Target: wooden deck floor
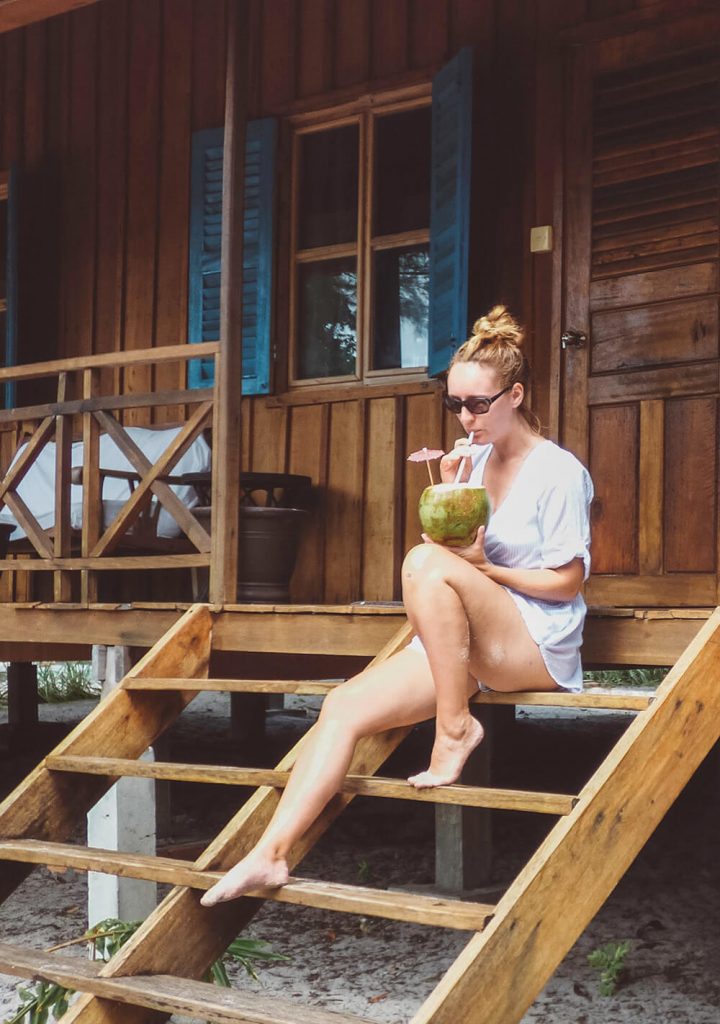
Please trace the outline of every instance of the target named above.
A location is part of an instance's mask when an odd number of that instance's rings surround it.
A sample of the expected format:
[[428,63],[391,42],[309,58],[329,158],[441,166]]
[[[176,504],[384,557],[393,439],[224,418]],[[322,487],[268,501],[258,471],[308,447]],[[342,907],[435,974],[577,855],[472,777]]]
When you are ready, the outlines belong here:
[[[343,605],[228,605],[221,609],[215,628],[214,646],[217,651],[371,658],[385,644],[405,619],[401,604],[357,604]],[[189,606],[182,604],[95,604],[89,605],[0,604],[0,660],[11,661],[87,658],[92,644],[123,645],[146,648],[156,642]],[[591,608],[587,619],[583,655],[586,667],[621,665],[672,665],[712,611],[708,608],[661,609]]]

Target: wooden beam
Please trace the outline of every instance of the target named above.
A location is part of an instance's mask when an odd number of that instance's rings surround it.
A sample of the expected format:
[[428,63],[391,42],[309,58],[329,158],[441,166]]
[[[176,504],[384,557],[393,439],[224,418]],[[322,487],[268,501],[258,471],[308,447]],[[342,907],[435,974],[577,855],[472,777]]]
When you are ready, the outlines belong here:
[[351,613],[341,616],[326,614],[315,615],[303,613],[293,616],[277,615],[269,616],[219,613],[214,633],[214,651],[240,650],[282,653],[314,653],[319,651],[331,655],[371,655],[387,642],[405,620],[404,612],[399,612],[398,616],[366,617]]
[[[568,814],[577,800],[574,795],[499,789],[458,784],[423,790],[416,789],[404,780],[373,776],[347,776],[342,785],[342,791],[358,795],[444,804],[555,814]],[[95,774],[111,777],[128,777],[225,785],[284,788],[289,777],[288,773],[269,769],[148,761],[116,758],[78,757],[52,755],[46,759],[47,770]]]
[[[74,556],[64,558],[54,556],[51,549],[47,554],[43,554],[39,560],[26,560],[0,559],[0,571],[44,572],[51,569],[74,570],[90,569],[101,570],[136,570],[164,568],[172,569],[205,566],[209,564],[210,557],[208,553],[169,554],[163,555],[94,556],[85,558]],[[15,503],[9,499],[8,506],[15,509]],[[32,538],[34,544],[42,535]]]
[[[262,899],[320,909],[337,911],[412,923],[474,931],[481,931],[494,909],[491,905],[410,892],[404,893],[345,884],[291,877],[284,887],[254,890],[250,895]],[[128,878],[142,879],[207,891],[223,877],[223,871],[199,870],[187,861],[181,859],[84,847],[73,844],[53,843],[24,839],[0,840],[0,861],[26,864],[68,867],[87,872],[92,871]]]
[[634,721],[582,791],[575,809],[556,825],[497,905],[495,916],[484,934],[473,938],[414,1017],[411,1024],[466,1024],[475,1019],[476,1001],[482,993],[482,1024],[514,1024],[520,1020],[567,952],[593,918],[720,735],[720,612],[718,608],[665,679],[651,708]]
[[213,429],[213,457],[212,476],[213,538],[209,585],[210,601],[217,603],[235,600],[237,591],[239,548],[240,480],[242,441],[241,392],[242,370],[242,305],[245,139],[247,112],[248,72],[250,47],[246,21],[246,4],[234,0],[229,6],[223,171],[220,336],[220,358],[216,359],[215,403]]
[[4,502],[4,497],[8,490],[15,490],[33,466],[46,442],[53,433],[55,426],[54,415],[48,415],[39,425],[26,445],[24,450],[0,483],[0,503]]
[[683,651],[696,635],[703,624],[704,619],[669,617],[655,619],[642,617],[619,618],[608,615],[587,616],[582,653],[585,668],[621,665],[647,665],[668,666],[673,665]]
[[213,390],[209,388],[190,390],[185,389],[140,393],[130,393],[122,395],[110,395],[48,403],[0,411],[0,424],[14,423],[20,420],[31,420],[47,416],[86,414],[93,411],[147,408],[152,408],[180,404],[191,405],[213,400]]
[[71,661],[91,661],[92,649],[92,644],[73,644],[25,643],[0,643],[0,660],[8,662]]
[[[535,706],[639,711],[647,709],[653,698],[652,694],[618,693],[600,690],[594,691],[584,690],[576,693],[562,691],[540,692],[517,691],[513,692],[494,692],[480,691],[472,699],[473,703],[493,706]],[[160,678],[129,680],[124,684],[125,688],[152,691],[194,690],[240,693],[326,695],[339,685],[337,680],[239,679],[218,677],[200,680],[192,679],[164,679]]]
[[[94,414],[101,426],[112,438],[119,449],[143,479],[149,477],[152,492],[199,551],[209,553],[212,545],[210,537],[168,484],[159,479],[152,479],[155,469],[162,473],[166,467],[171,469],[175,462],[182,455],[184,448],[200,430],[211,410],[208,403],[199,407],[154,466],[115,417],[108,413],[99,411]],[[107,532],[112,534],[114,523]]]
[[11,31],[36,22],[45,20],[96,3],[98,0],[0,0],[0,33]]
[[0,943],[0,971],[24,978],[40,978],[77,991],[90,993],[107,1000],[158,1011],[167,1016],[173,1014],[225,1024],[317,1024],[372,1024],[369,1020],[315,1007],[308,1007],[288,999],[278,999],[236,988],[226,989],[214,984],[165,975],[137,976],[130,978],[107,979],[100,976],[101,962],[84,960]]
[[[89,552],[90,556],[103,555],[113,550],[126,532],[136,521],[150,497],[150,489],[154,492],[161,504],[167,505],[167,495],[173,494],[173,507],[165,509],[172,515],[179,501],[167,484],[162,483],[162,489],[158,490],[155,485],[160,486],[160,476],[168,474],[193,443],[208,419],[211,411],[211,403],[203,403],[191,416],[154,464],[144,457],[140,459],[141,451],[132,447],[132,440],[121,425],[117,424],[114,439],[121,451],[131,460],[133,453],[138,460],[136,468],[146,464],[146,471],[139,474],[141,478],[123,507],[103,535]],[[177,526],[186,527],[186,534],[193,523],[193,530],[200,525],[184,506],[183,523],[176,519]],[[201,527],[202,537],[198,537],[204,544],[198,550],[209,553],[211,546],[210,538]],[[116,423],[113,417],[107,417],[106,422]]]
[[88,369],[131,366],[152,363],[170,362],[217,355],[220,345],[216,342],[204,342],[190,346],[185,344],[82,356],[4,368],[0,368],[0,381],[32,379],[51,376],[64,372],[83,371]]
[[[271,606],[238,605],[218,612],[214,628],[213,651],[273,655],[316,654],[320,651],[326,656],[371,657],[406,620],[401,606]],[[126,608],[115,604],[57,607],[30,605],[0,604],[0,652],[5,660],[13,660],[21,646],[40,641],[47,645],[75,645],[81,635],[84,644],[119,644],[151,648],[188,607],[172,603],[149,605],[136,603]],[[710,609],[658,609],[641,612],[591,609],[586,622],[582,659],[586,667],[649,665],[673,665],[710,615]],[[8,566],[19,570],[26,562],[8,562]],[[164,556],[195,559],[207,556]]]

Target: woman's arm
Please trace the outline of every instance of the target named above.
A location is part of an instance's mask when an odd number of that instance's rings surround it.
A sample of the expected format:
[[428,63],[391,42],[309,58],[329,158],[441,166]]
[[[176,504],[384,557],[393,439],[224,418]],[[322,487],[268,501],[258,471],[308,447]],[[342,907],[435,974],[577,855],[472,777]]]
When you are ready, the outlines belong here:
[[487,561],[484,566],[478,566],[487,576],[499,584],[507,586],[527,596],[542,600],[564,602],[572,601],[580,591],[583,582],[584,572],[582,560],[577,558],[565,565],[554,569],[533,569],[511,568],[493,565]]
[[542,600],[564,602],[573,600],[581,589],[584,578],[584,566],[581,558],[575,558],[568,563],[557,568],[530,569],[506,567],[489,562],[484,551],[484,530],[481,526],[472,545],[462,549],[454,549],[457,554],[473,565],[496,583],[509,587],[527,596]]

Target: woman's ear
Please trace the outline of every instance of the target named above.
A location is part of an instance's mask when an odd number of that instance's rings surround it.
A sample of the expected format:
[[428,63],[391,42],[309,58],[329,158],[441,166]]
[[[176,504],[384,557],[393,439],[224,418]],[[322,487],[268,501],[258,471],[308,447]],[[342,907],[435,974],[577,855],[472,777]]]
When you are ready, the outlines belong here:
[[524,397],[524,385],[520,382],[515,382],[512,387],[511,396],[514,408],[518,407],[522,404]]

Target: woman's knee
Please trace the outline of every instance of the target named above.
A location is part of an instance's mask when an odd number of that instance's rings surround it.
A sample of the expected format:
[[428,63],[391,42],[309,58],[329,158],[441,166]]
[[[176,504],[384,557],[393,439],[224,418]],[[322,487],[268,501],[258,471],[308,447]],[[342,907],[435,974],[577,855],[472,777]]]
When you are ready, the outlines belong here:
[[321,709],[319,719],[320,723],[339,725],[343,730],[357,738],[359,737],[358,724],[361,717],[358,713],[357,700],[350,691],[347,684],[341,684],[325,696]]
[[443,546],[432,544],[421,544],[412,548],[405,557],[402,568],[402,581],[404,586],[411,586],[430,581],[446,581],[453,568],[452,564],[453,556]]

